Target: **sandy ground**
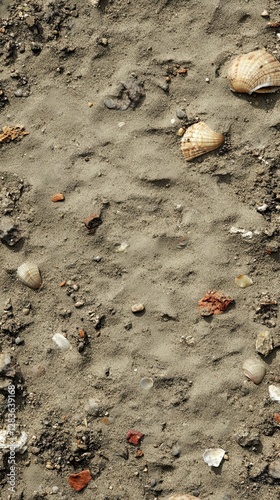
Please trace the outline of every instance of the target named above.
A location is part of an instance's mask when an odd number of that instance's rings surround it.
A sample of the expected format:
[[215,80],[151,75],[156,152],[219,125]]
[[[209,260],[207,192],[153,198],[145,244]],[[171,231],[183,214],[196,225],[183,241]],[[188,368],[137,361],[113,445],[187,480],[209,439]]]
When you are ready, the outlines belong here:
[[[226,77],[228,65],[236,55],[264,47],[280,59],[279,28],[267,28],[268,21],[279,22],[279,1],[249,1],[141,0],[77,1],[5,1],[0,2],[0,89],[0,127],[22,125],[29,134],[16,141],[1,144],[0,225],[17,226],[22,238],[13,247],[2,241],[0,278],[1,352],[11,354],[16,368],[6,374],[2,368],[1,411],[1,437],[8,424],[7,383],[16,386],[16,438],[28,435],[27,450],[16,454],[15,491],[11,492],[9,449],[4,450],[0,474],[3,499],[37,500],[42,498],[112,500],[168,499],[172,494],[189,493],[204,500],[280,499],[279,426],[273,417],[280,405],[269,398],[268,386],[279,382],[279,240],[280,189],[279,184],[279,93],[246,95],[231,93]],[[226,135],[226,147],[186,163],[180,150],[179,128],[199,119]],[[211,289],[235,298],[234,304],[221,315],[201,317],[197,302]],[[139,84],[140,93],[126,110],[108,109],[103,102],[115,95],[120,82]],[[18,266],[27,261],[39,265],[44,285],[38,290],[29,289],[15,277]],[[258,386],[245,377],[241,368],[245,358],[262,359],[268,373]],[[93,478],[79,495],[68,483],[68,475],[88,469]],[[207,466],[202,457],[206,448],[221,447],[227,454],[219,468]],[[268,330],[275,347],[265,358],[256,353],[256,336]],[[64,333],[72,348],[61,352],[51,339],[56,332]],[[138,446],[125,442],[129,428],[145,434]],[[233,281],[240,274],[249,275],[254,284],[242,290]],[[89,231],[83,220],[95,213],[96,229]],[[142,377],[151,377],[154,386],[147,390],[140,386]],[[65,201],[55,203],[49,198],[56,193],[64,193]],[[146,310],[135,315],[130,309],[135,304],[143,304]],[[232,227],[253,232],[249,235],[231,232]],[[260,16],[266,8],[270,17]]]

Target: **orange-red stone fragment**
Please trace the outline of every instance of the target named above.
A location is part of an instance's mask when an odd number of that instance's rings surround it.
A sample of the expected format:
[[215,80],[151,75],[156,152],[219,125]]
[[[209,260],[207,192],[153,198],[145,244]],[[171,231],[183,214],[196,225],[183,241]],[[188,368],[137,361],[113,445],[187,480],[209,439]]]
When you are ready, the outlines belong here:
[[100,215],[95,213],[87,217],[87,218],[83,220],[83,222],[88,230],[92,233],[95,233],[96,230],[99,225],[102,224],[102,220],[100,216]]
[[65,199],[65,197],[63,193],[57,193],[55,194],[51,197],[51,201],[54,202],[64,201]]
[[209,316],[213,314],[220,314],[228,308],[228,306],[234,302],[234,299],[214,290],[210,290],[210,291],[206,293],[204,297],[198,302],[198,305],[201,316]]
[[72,474],[68,477],[68,481],[71,487],[73,487],[76,491],[80,491],[86,487],[88,483],[92,480],[92,477],[89,470],[85,470],[78,473]]
[[126,442],[134,445],[138,445],[144,436],[141,432],[131,429],[127,432],[126,438]]
[[276,413],[274,413],[274,419],[277,424],[280,424],[280,414]]

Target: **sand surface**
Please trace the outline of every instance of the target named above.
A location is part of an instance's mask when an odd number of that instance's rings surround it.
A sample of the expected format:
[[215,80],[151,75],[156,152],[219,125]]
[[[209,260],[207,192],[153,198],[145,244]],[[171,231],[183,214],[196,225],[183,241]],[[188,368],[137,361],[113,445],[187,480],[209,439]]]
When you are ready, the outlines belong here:
[[[4,450],[0,465],[1,499],[36,500],[48,498],[98,500],[141,500],[168,499],[172,494],[187,493],[204,500],[280,499],[279,426],[273,417],[280,405],[269,398],[268,386],[280,382],[279,363],[279,220],[280,198],[279,175],[280,116],[279,93],[244,95],[232,93],[226,78],[228,66],[235,56],[263,47],[280,59],[279,28],[268,28],[266,23],[279,21],[279,1],[155,0],[6,1],[0,1],[0,127],[23,126],[28,133],[19,140],[0,144],[0,229],[8,225],[20,241],[12,247],[1,241],[0,320],[2,353],[11,353],[16,372],[1,374],[1,437],[8,424],[7,383],[16,386],[16,440],[24,431],[28,437],[26,452],[16,454],[16,492],[9,491],[9,449]],[[227,137],[224,148],[187,162],[180,151],[179,128],[201,120]],[[234,298],[234,303],[221,315],[201,317],[197,302],[212,289]],[[18,281],[15,270],[25,261],[38,264],[44,282],[39,290],[30,289]],[[268,372],[258,386],[244,376],[241,366],[247,357],[263,361]],[[68,484],[68,475],[89,469],[92,479],[80,495]],[[219,468],[207,466],[202,457],[206,448],[224,448],[226,456]],[[256,335],[268,331],[275,346],[266,357],[256,353]],[[65,334],[71,345],[70,351],[60,351],[51,338],[56,332]],[[145,434],[137,447],[125,441],[130,428]],[[233,280],[240,274],[249,275],[254,285],[241,290]],[[130,104],[126,110],[110,109],[103,104],[109,98],[120,107]],[[152,379],[153,385],[148,391],[139,385],[143,376]],[[144,304],[145,310],[137,314],[130,310],[134,304]],[[82,222],[94,213],[93,231]],[[63,193],[65,201],[51,202],[54,193]],[[134,85],[134,94],[124,89]],[[270,17],[260,15],[266,8]]]

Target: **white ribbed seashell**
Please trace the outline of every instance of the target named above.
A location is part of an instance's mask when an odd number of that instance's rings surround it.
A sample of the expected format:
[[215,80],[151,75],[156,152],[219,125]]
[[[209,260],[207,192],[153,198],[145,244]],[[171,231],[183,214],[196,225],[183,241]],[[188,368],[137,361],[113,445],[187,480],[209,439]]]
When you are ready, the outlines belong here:
[[280,62],[272,55],[264,49],[261,49],[237,56],[232,62],[229,67],[227,77],[229,81],[232,91],[242,93],[252,94],[253,92],[262,93],[269,93],[278,90],[280,83]]
[[261,383],[266,373],[266,368],[262,362],[257,359],[251,358],[244,360],[244,362],[242,368],[245,375],[245,376],[251,380],[257,385]]
[[210,466],[219,467],[223,459],[226,451],[220,448],[209,448],[211,449],[206,449],[203,455],[203,458],[206,463]]
[[42,280],[40,271],[37,265],[33,263],[29,262],[24,262],[26,263],[21,264],[17,270],[17,276],[20,281],[27,286],[33,289],[39,289],[42,283]]
[[186,131],[181,140],[181,150],[184,156],[187,161],[216,149],[221,146],[224,142],[224,136],[220,133],[214,131],[210,128],[203,122],[199,122],[190,126]]
[[71,344],[70,343],[66,337],[60,333],[57,333],[53,335],[52,340],[54,341],[58,348],[62,350],[63,351],[67,351],[71,348]]

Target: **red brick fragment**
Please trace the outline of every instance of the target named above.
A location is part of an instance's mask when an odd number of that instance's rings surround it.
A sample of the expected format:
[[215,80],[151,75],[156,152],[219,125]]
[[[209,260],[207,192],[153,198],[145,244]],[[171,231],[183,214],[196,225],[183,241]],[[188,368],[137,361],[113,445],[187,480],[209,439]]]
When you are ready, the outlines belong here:
[[68,477],[68,481],[71,487],[76,491],[80,491],[86,487],[88,483],[92,480],[92,477],[89,470],[84,470],[80,472],[72,474]]
[[126,442],[134,445],[138,445],[144,436],[141,432],[131,429],[129,430],[128,431],[126,437]]
[[198,306],[200,311],[201,316],[209,316],[213,314],[220,314],[227,309],[230,304],[234,302],[234,299],[214,290],[210,290],[210,291],[206,293],[204,297],[198,302]]

